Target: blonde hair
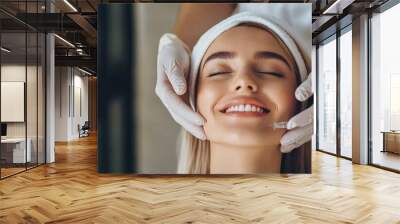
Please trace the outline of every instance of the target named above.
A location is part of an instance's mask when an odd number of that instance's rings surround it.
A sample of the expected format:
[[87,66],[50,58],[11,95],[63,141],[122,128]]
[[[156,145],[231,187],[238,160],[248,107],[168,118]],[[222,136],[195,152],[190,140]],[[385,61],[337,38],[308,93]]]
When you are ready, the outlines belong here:
[[195,137],[185,130],[183,128],[178,139],[179,148],[178,163],[178,168],[177,172],[180,174],[209,174],[210,154],[210,142],[207,140],[201,140]]

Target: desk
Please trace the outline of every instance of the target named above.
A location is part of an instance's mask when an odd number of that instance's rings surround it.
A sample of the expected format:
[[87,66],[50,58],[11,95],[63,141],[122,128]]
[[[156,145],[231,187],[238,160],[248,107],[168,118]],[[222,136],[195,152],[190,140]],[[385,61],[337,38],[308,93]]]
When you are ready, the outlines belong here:
[[383,133],[383,148],[382,152],[390,152],[400,154],[400,131],[383,131],[380,133]]
[[[7,138],[5,139],[1,139],[2,150],[1,154],[2,158],[6,160],[6,163],[20,163],[31,162],[31,148],[32,142],[30,138],[27,138],[27,142],[26,153],[25,150],[25,138]],[[27,158],[27,161],[24,160]]]

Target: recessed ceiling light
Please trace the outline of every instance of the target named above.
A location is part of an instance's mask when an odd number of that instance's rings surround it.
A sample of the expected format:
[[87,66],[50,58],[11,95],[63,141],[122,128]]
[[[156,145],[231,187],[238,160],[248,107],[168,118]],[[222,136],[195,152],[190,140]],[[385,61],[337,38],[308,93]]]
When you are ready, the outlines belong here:
[[67,4],[74,12],[78,12],[78,10],[67,0],[63,0],[65,4]]
[[53,35],[68,45],[73,48],[75,48],[75,45],[74,45],[70,42],[60,36],[56,34]]
[[324,11],[322,14],[342,14],[344,9],[354,2],[356,0],[336,0],[325,10]]
[[84,73],[90,76],[92,76],[92,73],[90,73],[87,71],[78,67],[78,71],[79,70]]
[[10,53],[12,51],[4,47],[1,47],[1,51],[3,51],[7,53]]

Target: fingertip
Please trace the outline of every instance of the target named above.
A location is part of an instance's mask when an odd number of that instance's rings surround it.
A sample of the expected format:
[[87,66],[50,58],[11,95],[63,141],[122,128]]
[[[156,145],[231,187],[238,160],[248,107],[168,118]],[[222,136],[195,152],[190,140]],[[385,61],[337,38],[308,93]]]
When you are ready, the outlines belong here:
[[292,129],[296,127],[296,125],[295,121],[291,120],[289,120],[289,122],[287,124],[287,129]]
[[288,144],[287,141],[288,143],[287,136],[285,135],[281,138],[280,142],[281,146],[282,147]]
[[186,91],[187,89],[186,80],[181,78],[180,74],[175,74],[170,80],[174,88],[175,92],[179,95],[183,95]]
[[179,95],[182,95],[186,93],[186,85],[184,84],[179,84],[174,88],[175,92]]
[[203,141],[207,140],[206,136],[202,135],[200,138],[200,140],[204,140]]
[[280,149],[281,153],[287,153],[291,151],[287,146],[283,145],[282,144]]
[[303,92],[303,89],[299,88],[297,90],[296,88],[295,95],[296,99],[300,101],[305,101],[306,99],[306,97]]
[[197,112],[192,110],[190,114],[191,115],[186,118],[190,120],[196,125],[199,126],[203,126],[205,122],[205,119]]
[[201,133],[197,133],[196,136],[198,139],[203,140],[203,141],[207,139],[206,135],[204,133],[200,132]]
[[196,124],[200,126],[203,126],[205,122],[205,120],[200,116],[198,116],[195,120]]

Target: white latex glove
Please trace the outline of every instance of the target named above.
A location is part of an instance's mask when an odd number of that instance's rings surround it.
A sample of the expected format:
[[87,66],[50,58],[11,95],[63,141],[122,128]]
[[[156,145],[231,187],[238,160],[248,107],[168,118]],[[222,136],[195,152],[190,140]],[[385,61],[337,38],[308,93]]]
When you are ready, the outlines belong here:
[[155,91],[157,95],[168,110],[175,121],[196,137],[200,139],[207,139],[203,128],[204,120],[200,114],[195,112],[184,100],[183,96],[187,91],[187,78],[190,67],[190,51],[186,44],[175,35],[170,33],[165,33],[160,39],[158,51],[157,68],[157,81]]
[[[281,153],[287,153],[309,141],[312,139],[313,129],[313,105],[293,117],[289,120],[287,124],[287,128],[289,131],[284,134],[281,139]],[[296,89],[295,94],[296,99],[303,102],[313,95],[312,84],[312,79],[310,74],[307,79]]]

